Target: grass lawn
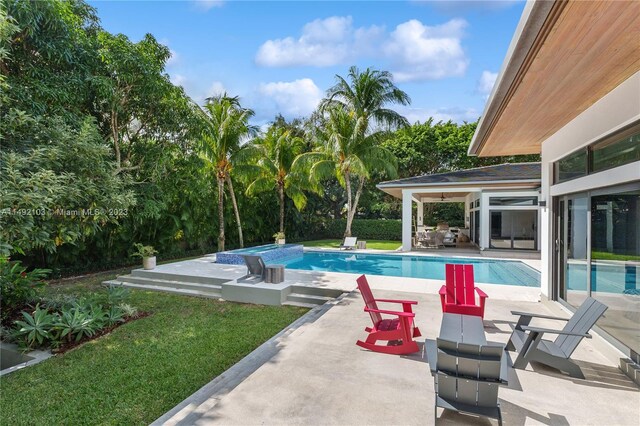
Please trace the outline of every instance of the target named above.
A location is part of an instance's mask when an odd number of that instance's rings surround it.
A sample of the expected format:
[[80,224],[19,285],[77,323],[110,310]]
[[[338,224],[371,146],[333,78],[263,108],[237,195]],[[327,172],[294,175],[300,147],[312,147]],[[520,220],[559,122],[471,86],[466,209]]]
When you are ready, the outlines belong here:
[[[367,245],[367,249],[390,250],[394,250],[398,249],[402,245],[401,241],[379,240],[366,240]],[[306,247],[317,247],[338,248],[342,244],[343,240],[331,239],[323,239],[325,240],[306,241],[301,243]]]
[[[132,291],[128,303],[153,315],[123,325],[109,334],[39,364],[0,378],[2,423],[7,424],[148,424],[224,371],[307,311],[303,308],[250,305],[143,291]],[[78,293],[95,290],[101,282],[129,269],[60,282],[47,288],[50,293]]]

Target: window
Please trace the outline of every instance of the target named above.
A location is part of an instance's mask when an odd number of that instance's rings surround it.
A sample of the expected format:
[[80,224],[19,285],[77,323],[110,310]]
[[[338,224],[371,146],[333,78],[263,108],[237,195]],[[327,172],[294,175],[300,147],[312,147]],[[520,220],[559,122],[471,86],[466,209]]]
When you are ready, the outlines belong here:
[[635,133],[622,138],[609,139],[593,144],[591,149],[592,153],[591,160],[591,171],[596,172],[619,166],[640,160],[640,133]]
[[475,202],[475,206],[477,209],[480,205],[480,201],[478,198]]
[[560,183],[612,168],[635,162],[640,160],[640,123],[635,123],[629,127],[568,155],[554,163],[554,184]]
[[534,206],[538,204],[538,197],[490,197],[489,202],[490,206]]
[[581,177],[586,176],[588,171],[587,168],[587,150],[584,149],[573,153],[556,162],[554,165],[554,173],[555,183],[559,183]]

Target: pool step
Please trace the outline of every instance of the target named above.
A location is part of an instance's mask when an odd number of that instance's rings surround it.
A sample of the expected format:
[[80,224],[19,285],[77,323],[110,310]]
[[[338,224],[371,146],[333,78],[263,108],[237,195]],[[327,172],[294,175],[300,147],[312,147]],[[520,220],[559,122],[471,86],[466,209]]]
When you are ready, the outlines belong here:
[[[155,270],[133,269],[128,277],[166,281],[195,284],[216,285],[218,286],[224,282],[228,281],[233,278],[219,278],[207,276],[203,276],[171,273],[169,272],[162,272],[156,269]],[[242,274],[238,273],[238,277]]]
[[163,291],[175,294],[213,298],[221,298],[221,287],[217,285],[207,284],[188,283],[176,281],[136,277],[128,275],[119,277],[114,280],[103,282],[107,285],[120,285],[125,287],[146,290],[159,291]]
[[333,299],[333,297],[321,296],[309,294],[295,293],[289,293],[286,300],[288,302],[295,302],[309,304],[317,305],[321,305]]
[[216,284],[206,284],[184,281],[170,280],[154,278],[147,278],[131,275],[119,276],[117,280],[133,284],[147,285],[167,287],[178,289],[184,289],[209,292],[218,294],[219,296],[221,290],[221,286]]

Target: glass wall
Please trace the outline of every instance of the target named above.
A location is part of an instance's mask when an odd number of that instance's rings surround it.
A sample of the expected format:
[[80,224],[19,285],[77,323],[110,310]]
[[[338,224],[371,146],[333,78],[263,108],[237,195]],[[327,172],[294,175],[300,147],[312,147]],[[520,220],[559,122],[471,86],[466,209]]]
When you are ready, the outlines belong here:
[[490,213],[490,247],[500,249],[516,249],[535,250],[537,247],[537,219],[538,215],[537,210],[491,210]]
[[588,245],[587,241],[588,215],[588,197],[578,196],[567,201],[567,222],[566,227],[567,231],[565,247],[566,247],[566,259],[565,282],[566,295],[565,300],[572,305],[578,307],[588,295],[587,263],[588,259]]
[[587,193],[559,197],[555,205],[559,209],[556,230],[556,261],[555,288],[559,297],[576,308],[590,295],[609,306],[605,316],[597,322],[600,327],[635,352],[640,354],[640,182],[621,187],[597,190]]
[[606,304],[609,308],[600,325],[610,334],[629,346],[629,342],[635,342],[635,351],[640,353],[640,190],[593,196],[591,200],[591,295]]

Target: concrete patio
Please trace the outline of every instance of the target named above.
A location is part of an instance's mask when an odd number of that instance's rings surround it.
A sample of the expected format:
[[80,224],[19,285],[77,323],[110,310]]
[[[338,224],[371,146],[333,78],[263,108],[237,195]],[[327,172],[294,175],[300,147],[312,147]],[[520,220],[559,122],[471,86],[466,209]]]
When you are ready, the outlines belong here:
[[[168,425],[249,424],[380,424],[434,424],[434,384],[424,357],[420,353],[410,356],[395,356],[369,352],[356,346],[355,341],[366,336],[363,327],[369,325],[360,294],[355,291],[313,310],[155,422]],[[573,355],[585,373],[586,380],[573,379],[545,366],[536,364],[524,370],[510,370],[508,386],[501,387],[499,395],[505,424],[602,425],[637,425],[640,421],[640,389],[616,367],[621,354],[595,334],[593,339],[584,339]],[[505,292],[492,293],[486,289],[489,294],[484,324],[488,340],[506,342],[516,318],[510,314],[511,309],[568,316],[558,305],[527,300],[507,300]],[[370,278],[376,297],[417,299],[416,321],[425,339],[437,337],[442,316],[439,298],[431,290],[414,293],[402,292],[377,277]],[[438,424],[491,424],[490,420],[440,411]],[[539,325],[556,326],[553,322],[539,321]]]

